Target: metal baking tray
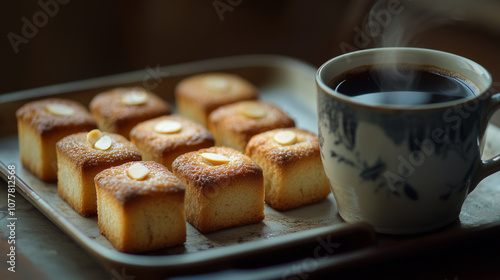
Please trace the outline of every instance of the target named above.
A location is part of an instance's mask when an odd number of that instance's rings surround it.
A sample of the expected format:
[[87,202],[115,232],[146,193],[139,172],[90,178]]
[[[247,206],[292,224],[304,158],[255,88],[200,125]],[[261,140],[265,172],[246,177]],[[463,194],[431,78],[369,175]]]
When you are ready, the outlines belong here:
[[151,68],[135,72],[7,94],[0,96],[0,169],[5,179],[8,174],[8,165],[16,166],[16,186],[18,191],[47,217],[93,256],[110,271],[126,268],[129,275],[139,275],[151,277],[161,277],[207,269],[219,263],[255,255],[267,253],[314,242],[319,238],[359,239],[348,247],[357,248],[373,243],[373,233],[370,226],[364,224],[346,225],[337,214],[336,204],[332,194],[321,202],[294,210],[280,212],[266,206],[265,211],[265,220],[261,223],[222,230],[209,234],[202,234],[187,223],[187,240],[184,245],[142,254],[127,254],[116,251],[98,229],[96,217],[90,218],[81,217],[74,211],[58,196],[56,184],[44,183],[24,168],[20,162],[16,126],[15,111],[26,102],[54,96],[76,100],[87,106],[94,95],[111,88],[125,86],[141,86],[153,91],[172,105],[175,105],[173,90],[180,79],[197,73],[219,71],[238,74],[254,83],[260,89],[260,99],[272,102],[290,114],[296,121],[297,126],[315,132],[317,128],[314,75],[316,69],[306,64],[289,58],[276,56],[244,56],[210,60],[165,67]]
[[[100,234],[97,225],[97,218],[85,218],[78,215],[58,196],[56,185],[42,182],[22,167],[19,158],[15,112],[20,106],[30,101],[54,96],[72,99],[87,105],[96,94],[111,88],[122,86],[142,86],[154,92],[175,106],[173,89],[182,78],[198,73],[219,71],[238,74],[255,84],[261,92],[260,98],[272,102],[290,114],[295,120],[298,127],[317,132],[316,98],[315,76],[316,68],[291,58],[271,55],[251,55],[214,59],[163,67],[149,68],[139,71],[0,95],[0,175],[7,181],[8,165],[16,165],[16,190],[53,222],[109,271],[122,271],[125,267],[128,275],[138,275],[150,279],[203,272],[230,267],[233,263],[265,258],[273,260],[290,261],[290,255],[300,255],[300,250],[310,251],[325,239],[340,246],[335,253],[316,262],[315,272],[334,271],[343,267],[366,264],[398,255],[412,248],[431,248],[433,244],[459,242],[483,232],[491,232],[491,227],[500,228],[497,224],[500,219],[500,183],[500,174],[495,174],[484,180],[466,200],[460,218],[453,224],[437,232],[415,237],[393,237],[376,235],[370,226],[363,223],[345,224],[337,213],[335,200],[331,193],[325,200],[315,204],[288,211],[276,211],[266,206],[265,210],[266,218],[262,223],[227,229],[203,235],[187,223],[187,242],[182,246],[140,254],[127,254],[116,251],[104,236]],[[500,152],[500,129],[490,124],[484,156],[489,157]],[[269,275],[279,278],[284,267],[269,267]],[[246,274],[255,270],[242,270]]]

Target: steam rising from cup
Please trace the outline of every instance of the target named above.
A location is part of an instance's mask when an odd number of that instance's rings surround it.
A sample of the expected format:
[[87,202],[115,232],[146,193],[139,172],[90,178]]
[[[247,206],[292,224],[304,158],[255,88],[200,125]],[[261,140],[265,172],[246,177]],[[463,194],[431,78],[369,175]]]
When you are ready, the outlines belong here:
[[[427,1],[419,1],[418,5],[416,1],[408,0],[404,1],[400,0],[379,0],[374,5],[365,19],[364,26],[368,26],[369,34],[373,40],[375,47],[409,47],[416,35],[433,28],[450,22],[451,18],[444,17],[436,11],[427,9],[422,3]],[[392,67],[384,67],[384,71],[378,71],[374,70],[373,75],[382,91],[399,91],[410,90],[416,82],[418,84],[419,78],[411,68],[404,68],[398,67],[399,58],[396,53],[389,53],[386,55],[377,57],[375,64],[387,64]]]

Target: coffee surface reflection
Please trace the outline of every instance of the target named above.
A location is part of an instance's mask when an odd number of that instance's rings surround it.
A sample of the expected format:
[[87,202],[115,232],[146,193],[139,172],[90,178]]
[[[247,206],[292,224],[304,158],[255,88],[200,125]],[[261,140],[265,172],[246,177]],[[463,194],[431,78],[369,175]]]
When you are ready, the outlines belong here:
[[350,97],[358,102],[374,105],[411,106],[440,103],[471,97],[475,95],[478,90],[476,86],[471,82],[453,73],[447,73],[434,67],[421,67],[417,68],[409,65],[396,65],[377,65],[363,66],[344,73],[336,77],[330,81],[329,86],[337,92]]

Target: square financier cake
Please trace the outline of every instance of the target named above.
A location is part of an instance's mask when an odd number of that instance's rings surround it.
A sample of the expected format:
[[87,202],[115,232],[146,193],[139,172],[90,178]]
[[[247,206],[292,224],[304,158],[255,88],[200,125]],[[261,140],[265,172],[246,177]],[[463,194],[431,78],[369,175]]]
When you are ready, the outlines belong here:
[[117,134],[102,132],[96,129],[86,133],[78,133],[67,136],[59,141],[56,146],[58,171],[58,192],[61,198],[67,201],[70,206],[82,216],[91,216],[97,214],[97,201],[94,180],[97,173],[107,168],[128,162],[141,160],[141,156],[138,150],[132,143],[122,136]]
[[214,137],[204,126],[184,117],[173,115],[163,116],[142,122],[133,128],[130,134],[130,139],[140,151],[144,161],[151,160],[162,164],[171,170],[172,162],[179,156],[184,153],[214,146]]
[[57,177],[56,143],[65,136],[75,133],[85,131],[89,131],[97,127],[95,122],[88,110],[80,103],[70,100],[55,98],[46,99],[27,103],[17,110],[16,114],[18,129],[20,158],[23,165],[43,181],[55,181]]
[[276,210],[287,210],[322,200],[330,193],[329,183],[323,168],[320,154],[318,138],[316,134],[302,129],[294,128],[286,128],[268,131],[254,136],[249,142],[246,149],[246,155],[256,162],[263,170],[265,181],[265,202]]
[[271,103],[263,101],[243,101],[219,107],[210,114],[209,119],[208,128],[214,136],[216,146],[225,146],[233,148],[243,153],[248,142],[254,135],[270,130],[280,128],[295,127],[295,121],[278,107]]
[[137,253],[179,245],[184,243],[186,239],[186,221],[184,209],[184,200],[185,190],[180,180],[176,177],[164,166],[158,163],[150,161],[140,161],[127,163],[106,169],[97,174],[94,180],[97,194],[98,220],[98,226],[101,232],[119,252]]
[[128,138],[131,129],[138,123],[146,120],[164,115],[168,115],[172,113],[172,107],[162,99],[153,93],[142,88],[134,87],[136,88],[116,88],[99,94],[94,97],[90,104],[90,111],[96,120],[99,129],[106,132],[116,133]]
[[184,79],[178,83],[175,89],[176,106],[179,113],[183,116],[191,119],[207,127],[208,116],[211,112],[220,106],[244,100],[254,100],[258,99],[258,90],[255,86],[245,79],[237,75],[233,74],[213,72],[214,73],[205,73],[191,76]]
[[185,206],[187,221],[197,228],[202,233],[212,232],[224,228],[260,222],[264,219],[264,182],[262,169],[248,157],[233,149],[225,147],[213,147],[180,155],[172,164],[173,172],[184,184],[186,189]]

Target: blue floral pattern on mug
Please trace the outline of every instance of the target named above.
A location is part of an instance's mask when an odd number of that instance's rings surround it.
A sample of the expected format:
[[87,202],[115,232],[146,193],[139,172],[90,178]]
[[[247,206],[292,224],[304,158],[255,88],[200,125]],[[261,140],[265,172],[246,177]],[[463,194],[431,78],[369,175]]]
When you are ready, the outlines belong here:
[[[369,110],[363,110],[362,106],[339,101],[320,91],[318,98],[318,107],[319,119],[322,120],[319,125],[327,128],[328,133],[333,134],[333,147],[327,152],[322,152],[322,158],[327,156],[336,160],[338,164],[344,164],[359,171],[359,179],[364,180],[370,180],[376,183],[375,192],[385,190],[388,196],[400,197],[403,195],[410,199],[415,201],[419,199],[419,192],[411,182],[411,167],[406,159],[407,155],[400,155],[399,160],[408,167],[407,173],[389,169],[387,164],[380,156],[375,162],[369,163],[358,150],[356,140],[357,129],[362,121],[380,128],[395,145],[406,145],[410,155],[436,156],[446,158],[451,152],[459,155],[460,160],[469,162],[470,166],[463,176],[462,184],[449,183],[444,187],[449,189],[437,198],[445,201],[449,199],[454,191],[461,192],[467,189],[471,185],[472,175],[476,171],[480,157],[477,152],[479,143],[478,139],[473,139],[472,135],[479,135],[474,131],[481,129],[475,120],[479,119],[471,114],[479,114],[482,110],[474,110],[462,112],[458,107],[445,114],[438,110],[408,111],[396,115],[389,108],[384,112],[373,113]],[[428,124],[422,120],[432,118],[435,124],[431,130]],[[324,141],[321,129],[319,129],[320,145],[323,149]],[[424,119],[423,114],[427,114]]]

